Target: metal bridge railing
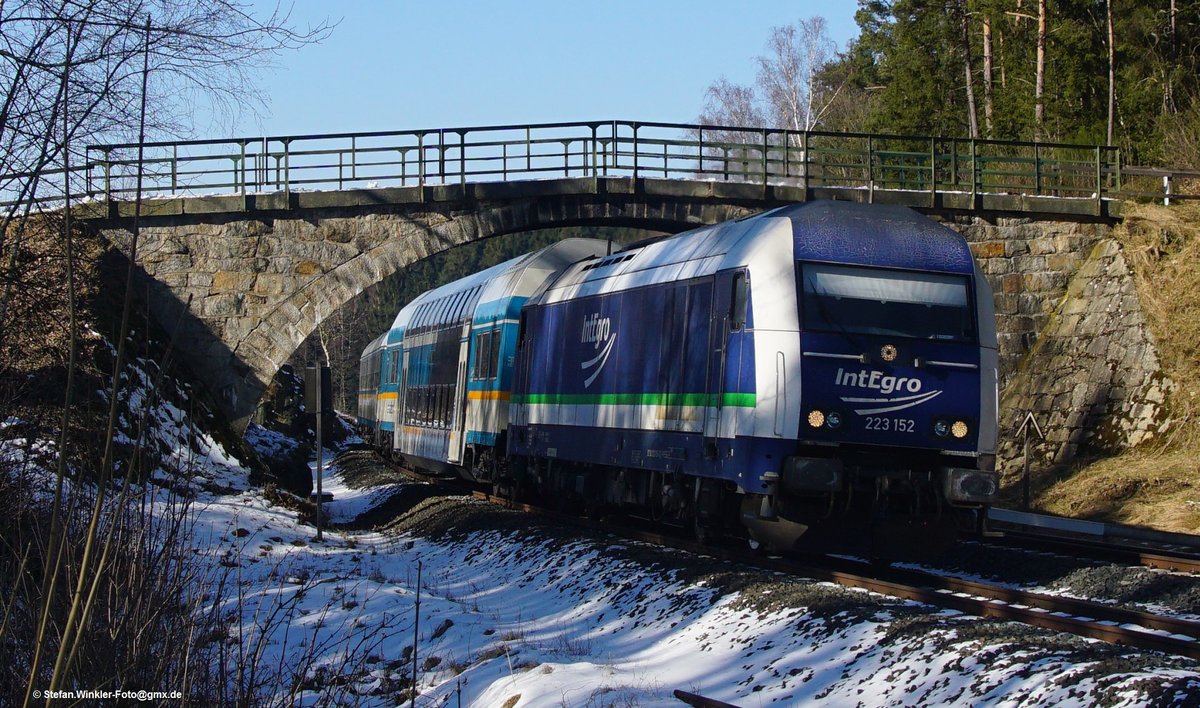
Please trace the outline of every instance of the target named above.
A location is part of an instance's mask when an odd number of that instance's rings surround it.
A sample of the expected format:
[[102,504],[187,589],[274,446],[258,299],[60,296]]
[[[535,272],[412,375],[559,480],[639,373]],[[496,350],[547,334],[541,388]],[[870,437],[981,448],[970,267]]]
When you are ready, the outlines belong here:
[[[929,192],[1002,193],[1094,200],[1132,195],[1123,192],[1125,173],[1117,147],[785,130],[630,121],[602,121],[148,143],[143,145],[143,191],[147,197],[187,196],[440,185],[546,178],[615,176],[793,185],[808,188],[832,187]],[[112,200],[131,199],[137,186],[138,144],[89,145],[82,173],[87,198]]]

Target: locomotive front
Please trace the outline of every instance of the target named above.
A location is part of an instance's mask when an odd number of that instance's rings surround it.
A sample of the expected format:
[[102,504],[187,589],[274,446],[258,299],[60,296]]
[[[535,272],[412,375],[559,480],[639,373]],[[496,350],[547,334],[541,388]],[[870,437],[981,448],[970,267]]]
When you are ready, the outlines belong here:
[[742,518],[756,538],[781,546],[794,546],[796,539],[824,549],[845,545],[876,556],[911,555],[909,541],[926,544],[930,538],[953,538],[956,528],[981,525],[987,506],[995,499],[998,483],[994,470],[996,439],[997,371],[996,338],[991,290],[960,235],[908,209],[844,204],[808,205],[792,212],[800,357],[799,367],[800,417],[795,454],[785,457],[777,472],[765,473],[766,496],[745,501]]

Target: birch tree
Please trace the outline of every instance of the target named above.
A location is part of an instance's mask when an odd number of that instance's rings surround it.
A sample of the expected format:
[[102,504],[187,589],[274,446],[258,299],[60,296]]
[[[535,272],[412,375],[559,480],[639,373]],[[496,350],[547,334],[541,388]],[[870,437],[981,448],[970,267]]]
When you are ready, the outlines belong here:
[[993,58],[991,16],[985,12],[982,17],[982,26],[981,30],[982,36],[984,103],[984,113],[986,137],[990,138],[994,137],[993,113],[994,109]]
[[701,124],[767,127],[799,131],[818,129],[841,87],[825,86],[819,79],[822,71],[835,55],[835,45],[829,37],[827,22],[823,17],[817,16],[786,25],[772,28],[768,36],[767,53],[754,58],[757,68],[756,83],[751,86],[735,84],[722,77],[710,85],[706,93],[704,109],[699,119]]
[[957,0],[954,9],[958,19],[960,30],[960,50],[962,55],[967,103],[967,110],[969,137],[975,138],[979,136],[974,88],[974,79],[972,66],[969,21],[969,15],[966,5],[966,0]]

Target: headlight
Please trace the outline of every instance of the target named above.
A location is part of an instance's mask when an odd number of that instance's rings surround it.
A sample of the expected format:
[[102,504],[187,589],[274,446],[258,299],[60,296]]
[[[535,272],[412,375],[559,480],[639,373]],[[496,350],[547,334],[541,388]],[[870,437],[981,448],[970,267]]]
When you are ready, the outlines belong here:
[[961,439],[966,437],[969,431],[968,426],[964,421],[959,420],[954,422],[950,429],[951,434],[956,438]]
[[819,410],[811,410],[807,417],[807,421],[810,426],[814,428],[821,428],[825,423],[826,418],[823,412]]
[[835,411],[832,411],[826,415],[826,425],[831,429],[835,429],[839,427],[842,421],[839,413]]
[[939,437],[946,437],[950,432],[950,426],[948,422],[939,418],[934,424],[934,433]]

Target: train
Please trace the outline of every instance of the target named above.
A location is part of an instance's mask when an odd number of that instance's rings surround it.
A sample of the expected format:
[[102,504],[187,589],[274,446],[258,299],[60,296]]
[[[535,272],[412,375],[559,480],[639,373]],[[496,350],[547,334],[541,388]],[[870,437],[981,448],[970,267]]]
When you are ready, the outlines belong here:
[[400,309],[391,327],[366,346],[361,359],[358,421],[366,438],[405,464],[434,473],[461,476],[511,498],[534,497],[597,515],[619,510],[685,527],[704,541],[742,530],[753,546],[783,551],[812,548],[905,558],[914,548],[938,548],[964,531],[980,531],[997,493],[997,341],[992,291],[961,234],[904,206],[816,200],[615,248],[603,239],[569,238],[424,293]]

